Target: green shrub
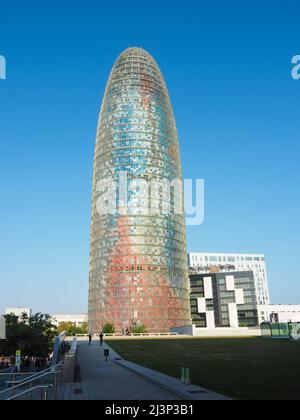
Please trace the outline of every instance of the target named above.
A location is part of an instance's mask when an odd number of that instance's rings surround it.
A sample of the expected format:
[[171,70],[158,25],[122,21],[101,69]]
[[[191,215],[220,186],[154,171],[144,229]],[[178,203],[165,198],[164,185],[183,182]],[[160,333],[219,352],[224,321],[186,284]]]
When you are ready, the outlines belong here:
[[103,330],[101,331],[105,334],[115,334],[116,332],[116,330],[113,324],[111,323],[106,323],[103,326]]

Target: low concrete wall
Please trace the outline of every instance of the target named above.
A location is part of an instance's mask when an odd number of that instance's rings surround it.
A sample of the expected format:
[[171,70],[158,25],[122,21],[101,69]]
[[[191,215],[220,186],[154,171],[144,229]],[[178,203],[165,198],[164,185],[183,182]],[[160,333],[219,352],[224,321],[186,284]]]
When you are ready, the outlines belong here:
[[72,353],[67,353],[64,358],[64,362],[62,374],[62,382],[65,383],[73,383],[74,381],[75,376],[76,360],[77,359],[76,354]]
[[261,328],[216,328],[212,329],[202,328],[197,328],[193,325],[189,326],[174,328],[170,331],[175,332],[181,335],[189,335],[195,337],[262,337]]
[[64,362],[62,374],[62,382],[67,383],[73,383],[75,379],[75,375],[77,358],[77,338],[73,338],[70,352],[65,354],[64,357]]

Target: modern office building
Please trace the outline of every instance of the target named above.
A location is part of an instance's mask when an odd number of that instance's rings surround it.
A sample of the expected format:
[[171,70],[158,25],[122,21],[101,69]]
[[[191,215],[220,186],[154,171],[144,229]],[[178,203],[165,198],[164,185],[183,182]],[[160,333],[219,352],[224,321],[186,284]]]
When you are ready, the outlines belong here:
[[197,328],[205,328],[209,329],[220,328],[238,328],[255,327],[259,325],[257,306],[254,277],[252,271],[247,272],[222,273],[204,274],[190,274],[191,294],[191,301],[192,323]]
[[86,314],[54,314],[52,315],[53,323],[54,325],[58,326],[62,323],[71,323],[77,327],[82,327],[84,324],[88,322],[88,315]]
[[6,315],[14,315],[18,317],[20,319],[23,314],[26,314],[28,318],[30,318],[32,314],[32,310],[31,308],[21,307],[16,307],[14,308],[7,308],[5,312]]
[[270,298],[269,289],[265,256],[262,254],[246,254],[212,253],[190,253],[188,256],[189,266],[193,269],[195,273],[204,274],[218,272],[253,271],[254,275],[257,300],[258,305],[270,305]]
[[259,306],[258,309],[261,319],[266,322],[277,323],[296,323],[300,322],[300,305],[273,305],[269,305]]
[[[170,183],[177,181],[182,185],[182,173],[177,130],[170,100],[165,82],[158,66],[154,60],[145,50],[138,48],[128,48],[118,59],[113,68],[106,88],[99,119],[94,162],[90,263],[89,309],[89,327],[91,332],[99,332],[105,322],[113,323],[118,331],[133,324],[144,324],[149,332],[164,332],[173,327],[191,324],[188,270],[186,258],[186,231],[183,204],[179,206]],[[151,212],[147,198],[151,189]],[[114,199],[117,206],[113,210]],[[115,190],[113,184],[118,186]]]

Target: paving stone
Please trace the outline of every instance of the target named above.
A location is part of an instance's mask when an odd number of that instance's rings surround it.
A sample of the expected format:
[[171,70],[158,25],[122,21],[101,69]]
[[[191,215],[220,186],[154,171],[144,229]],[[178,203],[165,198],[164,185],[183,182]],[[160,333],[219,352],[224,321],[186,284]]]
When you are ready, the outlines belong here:
[[[119,358],[117,354],[104,343],[103,347],[100,347],[99,343],[94,341],[91,347],[86,341],[79,341],[78,346],[78,355],[77,364],[80,364],[81,376],[81,383],[71,384],[61,384],[60,399],[65,400],[149,400],[157,401],[162,400],[178,400],[178,396],[149,381],[137,374],[118,364],[114,359]],[[110,352],[109,362],[105,362],[104,350],[109,348]]]

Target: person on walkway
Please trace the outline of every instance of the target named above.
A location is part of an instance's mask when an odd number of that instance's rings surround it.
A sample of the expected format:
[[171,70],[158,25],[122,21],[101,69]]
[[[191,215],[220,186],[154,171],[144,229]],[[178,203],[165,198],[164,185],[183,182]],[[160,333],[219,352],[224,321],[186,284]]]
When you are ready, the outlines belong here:
[[102,331],[99,336],[100,340],[100,345],[102,348],[103,344],[104,335]]
[[92,341],[92,335],[90,332],[89,337],[89,344],[91,347]]

